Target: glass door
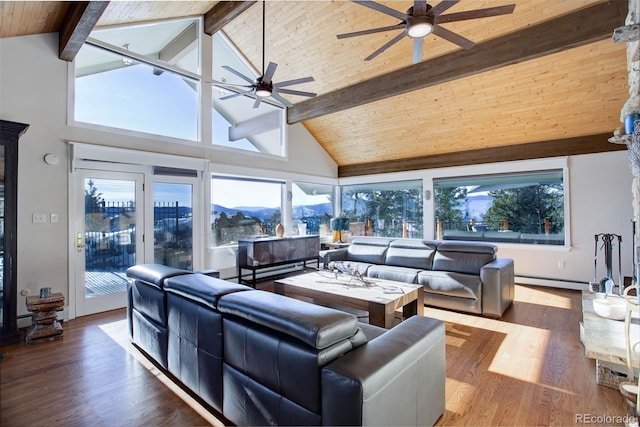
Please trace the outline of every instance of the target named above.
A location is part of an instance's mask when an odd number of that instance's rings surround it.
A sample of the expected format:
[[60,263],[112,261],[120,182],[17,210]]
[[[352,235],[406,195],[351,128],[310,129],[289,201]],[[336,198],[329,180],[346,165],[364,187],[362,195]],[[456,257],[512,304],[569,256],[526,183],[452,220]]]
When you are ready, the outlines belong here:
[[190,179],[183,180],[175,177],[171,182],[154,182],[154,262],[180,269],[193,270],[193,242],[193,226],[194,216],[193,195],[193,185]]
[[137,259],[144,260],[143,178],[142,174],[88,170],[78,171],[76,179],[76,226],[74,241],[76,257],[75,262],[76,315],[81,316],[126,306],[126,269],[135,264]]

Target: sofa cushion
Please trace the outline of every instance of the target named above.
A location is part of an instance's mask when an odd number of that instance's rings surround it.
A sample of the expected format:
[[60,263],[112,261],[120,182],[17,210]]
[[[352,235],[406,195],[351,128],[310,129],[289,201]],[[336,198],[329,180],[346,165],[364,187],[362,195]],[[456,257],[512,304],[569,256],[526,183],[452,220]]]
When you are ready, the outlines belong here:
[[496,257],[497,247],[488,243],[470,242],[444,242],[438,246],[438,250],[434,257],[432,270],[437,271],[456,272],[461,273],[474,274],[478,275],[483,266],[493,261]]
[[178,269],[164,265],[158,264],[140,264],[129,267],[126,272],[126,273],[129,278],[138,279],[158,287],[162,287],[164,280],[177,275],[192,274],[191,271]]
[[417,279],[419,270],[414,268],[383,265],[372,265],[367,272],[367,277],[401,282],[406,283],[417,283]]
[[232,314],[268,328],[273,329],[293,337],[317,349],[322,349],[333,345],[343,340],[348,340],[358,332],[357,318],[351,314],[265,291],[254,290],[243,292],[237,292],[225,295],[218,300],[218,310],[223,313]]
[[389,244],[393,239],[387,238],[360,238],[358,239],[354,239],[348,249],[347,260],[362,262],[373,264],[384,264],[385,255]]
[[418,284],[423,285],[425,292],[477,300],[481,300],[481,295],[482,289],[480,277],[476,275],[451,272],[433,271],[423,271],[418,274]]
[[215,309],[220,296],[233,292],[253,290],[253,288],[243,285],[230,282],[201,274],[189,274],[168,278],[165,282],[164,287],[167,292],[179,295],[196,302]]
[[135,310],[149,320],[163,327],[166,327],[166,302],[165,293],[157,286],[141,280],[129,279],[129,289],[131,301]]
[[[236,370],[244,376],[253,380],[265,387],[277,396],[282,396],[315,413],[319,413],[321,409],[320,392],[320,368],[352,350],[352,346],[349,340],[342,340],[330,346],[320,349],[315,348],[289,335],[270,328],[260,326],[248,320],[224,315],[223,326],[223,338],[224,364]],[[278,405],[266,403],[264,409],[271,407],[277,409]]]
[[426,270],[431,270],[433,258],[439,242],[427,241],[420,239],[399,239],[390,242],[386,255],[385,264],[394,266],[409,267]]
[[490,243],[484,242],[477,242],[455,241],[446,241],[448,242],[443,242],[438,245],[438,250],[441,251],[464,252],[465,253],[478,253],[491,254],[493,257],[497,253],[498,247]]

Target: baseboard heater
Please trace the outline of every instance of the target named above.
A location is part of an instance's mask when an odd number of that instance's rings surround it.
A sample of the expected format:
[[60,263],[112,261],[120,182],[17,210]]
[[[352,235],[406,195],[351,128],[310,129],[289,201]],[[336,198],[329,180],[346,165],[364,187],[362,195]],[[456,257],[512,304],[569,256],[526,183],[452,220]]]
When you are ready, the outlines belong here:
[[567,289],[578,290],[588,290],[588,283],[579,281],[559,279],[544,278],[527,276],[515,276],[515,283],[519,284],[528,285],[542,286],[547,287]]

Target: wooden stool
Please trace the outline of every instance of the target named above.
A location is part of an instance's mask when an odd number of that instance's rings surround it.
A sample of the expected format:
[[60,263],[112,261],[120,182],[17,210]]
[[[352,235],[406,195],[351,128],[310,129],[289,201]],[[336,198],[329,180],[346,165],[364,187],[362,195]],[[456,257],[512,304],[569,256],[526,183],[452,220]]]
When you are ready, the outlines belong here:
[[27,331],[25,339],[27,343],[33,343],[52,340],[62,337],[63,332],[63,328],[57,320],[57,315],[56,311],[64,307],[64,295],[61,293],[54,293],[49,297],[41,298],[38,296],[30,296],[26,298],[27,309],[33,313],[32,318],[32,324]]

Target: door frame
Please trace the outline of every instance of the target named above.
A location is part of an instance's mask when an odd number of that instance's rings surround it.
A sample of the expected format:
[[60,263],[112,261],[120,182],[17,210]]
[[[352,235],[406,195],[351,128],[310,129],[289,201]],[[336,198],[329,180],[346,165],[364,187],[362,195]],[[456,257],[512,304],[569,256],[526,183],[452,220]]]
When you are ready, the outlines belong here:
[[[69,319],[74,319],[77,315],[76,311],[75,254],[76,249],[75,234],[76,221],[75,214],[77,208],[75,199],[74,187],[76,180],[74,174],[83,169],[99,170],[126,173],[140,173],[144,175],[145,189],[143,197],[145,207],[153,206],[153,185],[155,180],[166,181],[169,177],[161,175],[154,176],[154,166],[189,170],[197,172],[197,177],[192,177],[194,188],[193,224],[194,236],[194,247],[193,270],[201,269],[204,262],[204,237],[206,233],[205,220],[207,216],[206,199],[206,182],[205,177],[209,175],[209,160],[205,159],[141,151],[129,149],[74,142],[69,141],[70,165],[68,183],[68,235]],[[144,259],[137,258],[135,262],[146,263],[153,262],[153,219],[145,214],[143,228],[145,236],[152,236],[144,239]]]

